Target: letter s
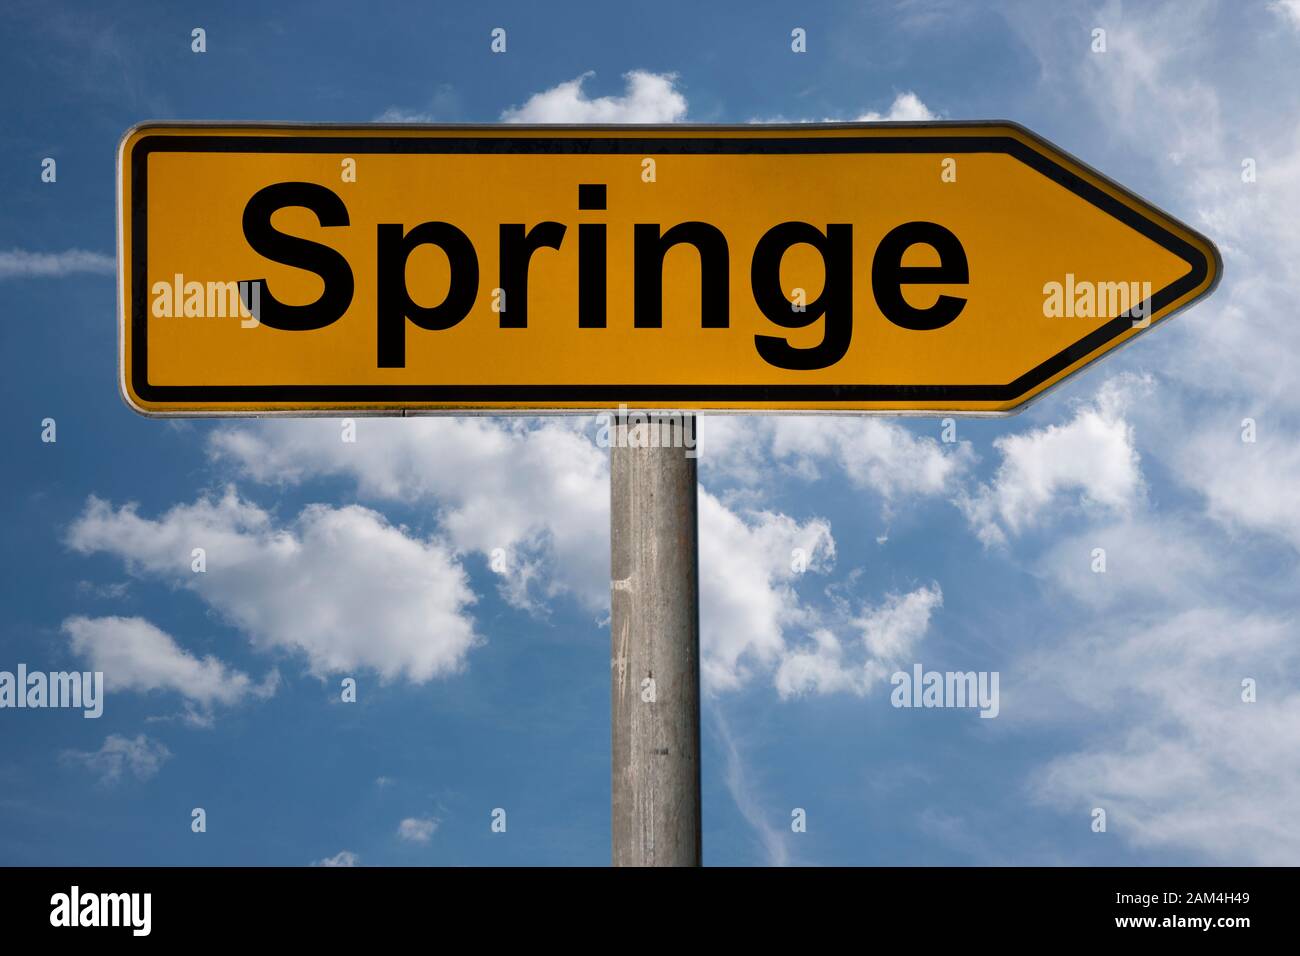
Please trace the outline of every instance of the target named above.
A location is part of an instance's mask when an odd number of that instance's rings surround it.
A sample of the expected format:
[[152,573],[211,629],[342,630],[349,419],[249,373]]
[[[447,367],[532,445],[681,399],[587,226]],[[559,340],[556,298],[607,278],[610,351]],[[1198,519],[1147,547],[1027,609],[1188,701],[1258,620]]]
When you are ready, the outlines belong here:
[[260,313],[256,316],[262,325],[285,331],[308,331],[326,327],[341,317],[350,305],[354,292],[354,278],[348,262],[338,251],[316,242],[282,233],[270,224],[272,215],[283,207],[304,207],[315,213],[322,227],[349,225],[347,207],[335,193],[320,185],[302,182],[285,182],[267,186],[252,196],[245,208],[242,221],[245,238],[254,250],[270,260],[310,271],[320,276],[324,283],[324,291],[315,303],[300,306],[284,305],[271,294],[264,279],[249,280],[260,285]]

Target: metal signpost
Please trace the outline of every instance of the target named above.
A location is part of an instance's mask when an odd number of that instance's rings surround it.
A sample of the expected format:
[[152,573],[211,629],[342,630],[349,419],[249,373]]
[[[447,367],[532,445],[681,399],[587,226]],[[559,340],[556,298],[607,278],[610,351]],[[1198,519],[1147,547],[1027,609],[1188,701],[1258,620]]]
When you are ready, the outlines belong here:
[[611,656],[613,861],[620,865],[696,865],[701,861],[698,554],[693,412],[823,412],[952,415],[1007,415],[1212,290],[1222,268],[1212,242],[1017,124],[992,122],[767,126],[470,127],[147,124],[127,131],[119,152],[120,389],[129,406],[149,416],[376,415],[618,411],[611,430]]

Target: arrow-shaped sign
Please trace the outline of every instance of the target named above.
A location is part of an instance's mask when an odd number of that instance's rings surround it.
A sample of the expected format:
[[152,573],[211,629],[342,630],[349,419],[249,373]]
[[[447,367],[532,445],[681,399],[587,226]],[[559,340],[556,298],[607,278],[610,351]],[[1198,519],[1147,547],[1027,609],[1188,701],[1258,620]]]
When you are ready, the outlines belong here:
[[144,125],[127,132],[119,156],[122,390],[130,406],[148,414],[256,414],[326,410],[366,412],[630,408],[961,413],[1008,413],[1213,289],[1221,263],[1212,242],[1020,126],[999,122],[811,126],[497,127]]

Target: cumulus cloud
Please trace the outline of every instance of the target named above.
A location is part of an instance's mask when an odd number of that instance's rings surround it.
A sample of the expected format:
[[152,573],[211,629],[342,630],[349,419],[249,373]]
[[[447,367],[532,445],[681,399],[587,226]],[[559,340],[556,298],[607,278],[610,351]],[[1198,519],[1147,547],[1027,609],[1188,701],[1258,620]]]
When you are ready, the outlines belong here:
[[1041,522],[1048,513],[1057,513],[1064,502],[1124,514],[1136,503],[1144,488],[1133,431],[1123,414],[1126,406],[1150,388],[1150,381],[1126,375],[1106,382],[1091,402],[1081,403],[1070,422],[1003,436],[993,443],[1003,457],[993,481],[956,498],[978,537],[987,544],[999,543]]
[[[1028,775],[1031,796],[1074,817],[1101,806],[1108,812],[1108,830],[1136,847],[1191,852],[1206,862],[1225,864],[1282,863],[1300,853],[1300,828],[1287,823],[1300,785],[1300,693],[1296,692],[1300,660],[1293,613],[1294,569],[1243,545],[1242,529],[1226,530],[1207,514],[1162,513],[1148,501],[1124,520],[1102,520],[1056,542],[1032,561],[1058,622],[1055,634],[1041,633],[1013,664],[1006,684],[1019,696],[1012,720],[1071,730],[1075,740]],[[1257,700],[1243,700],[1243,680],[1255,681]],[[1105,572],[1096,566],[1096,548],[1105,550]]]
[[[1300,662],[1293,612],[1294,568],[1247,544],[1250,526],[1178,507],[1165,514],[1145,498],[1125,517],[1097,513],[1095,522],[1056,540],[1030,561],[1058,623],[1039,632],[1013,662],[1004,688],[1014,688],[1018,702],[1009,720],[1070,732],[1072,740],[1028,774],[1031,797],[1077,819],[1099,806],[1107,810],[1109,831],[1137,847],[1194,853],[1205,862],[1224,864],[1285,863],[1300,853],[1300,827],[1287,824],[1300,787],[1300,694],[1295,691]],[[1257,700],[1247,703],[1242,697],[1246,677],[1256,682]],[[1097,549],[1104,549],[1104,572],[1097,563]]]
[[915,93],[908,91],[897,95],[886,112],[867,111],[856,118],[860,122],[899,121],[930,121],[938,118]]
[[790,416],[778,417],[716,416],[704,418],[700,426],[700,463],[708,475],[756,485],[769,478],[774,461],[803,480],[817,480],[826,469],[843,473],[855,487],[871,490],[890,502],[909,496],[928,496],[957,493],[957,483],[975,459],[969,442],[942,443],[935,438],[917,435],[904,425],[876,418]]
[[69,636],[72,649],[85,661],[91,670],[103,672],[110,691],[173,691],[185,698],[196,721],[203,722],[207,711],[216,705],[232,706],[250,697],[263,698],[272,696],[278,684],[278,672],[272,670],[262,682],[256,683],[246,674],[229,668],[212,655],[199,658],[182,649],[171,636],[141,617],[94,617],[74,616],[63,621],[62,629]]
[[835,555],[829,524],[817,518],[801,524],[787,516],[766,512],[740,514],[727,509],[712,493],[699,492],[700,564],[709,571],[701,576],[701,678],[708,691],[724,691],[739,688],[757,674],[767,674],[777,667],[787,648],[787,629],[805,624],[811,617],[794,588],[801,574],[796,569],[800,556],[812,571],[826,567]]
[[404,841],[422,844],[429,843],[439,824],[439,820],[432,818],[406,818],[400,821],[398,829],[398,836]]
[[[888,110],[883,113],[871,110],[865,111],[853,118],[854,122],[909,122],[934,120],[940,118],[913,92],[907,91],[896,95]],[[845,118],[841,117],[824,117],[820,119],[800,118],[793,122],[817,122],[828,123],[843,122]],[[750,122],[759,123],[787,123],[792,121],[784,117],[755,118]]]
[[591,71],[532,96],[521,106],[509,108],[502,113],[501,120],[508,123],[612,124],[617,123],[670,123],[685,120],[687,110],[687,98],[676,88],[677,76],[672,73],[660,74],[642,70],[634,70],[625,74],[626,91],[620,96],[589,97],[583,88],[585,81],[595,74]]
[[0,280],[18,278],[56,278],[80,273],[99,274],[113,274],[116,270],[116,261],[113,256],[80,249],[73,249],[52,253],[28,251],[14,248],[8,251],[0,251]]
[[377,123],[404,123],[423,124],[453,121],[460,112],[459,95],[451,84],[440,84],[434,91],[427,108],[411,109],[398,106],[390,106],[374,118]]
[[919,643],[928,631],[933,613],[942,603],[942,591],[936,583],[904,594],[889,595],[881,605],[864,607],[851,621],[853,640],[841,641],[829,628],[818,628],[804,647],[793,649],[785,655],[776,673],[775,686],[782,697],[819,693],[849,692],[862,696],[904,664],[915,659]]
[[342,850],[333,856],[326,857],[311,864],[314,867],[355,867],[360,865],[360,856],[352,851]]
[[[417,683],[460,671],[470,650],[479,640],[467,611],[475,599],[463,570],[448,547],[436,540],[420,541],[365,507],[308,505],[291,525],[278,528],[270,515],[228,488],[222,496],[175,506],[157,519],[142,518],[133,504],[118,508],[93,496],[68,533],[68,544],[79,552],[116,554],[137,575],[154,577],[197,594],[261,648],[302,653],[315,676],[371,668],[384,679],[403,677]],[[205,549],[206,572],[194,573],[191,562],[193,548]]]
[[[296,484],[317,476],[347,476],[356,482],[360,493],[385,501],[426,504],[437,511],[448,539],[459,552],[504,556],[503,596],[526,608],[567,593],[598,615],[608,613],[608,452],[594,444],[583,423],[549,421],[539,424],[431,418],[359,421],[356,444],[339,443],[336,424],[325,420],[277,421],[234,425],[218,430],[211,439],[211,453],[253,480]],[[823,614],[800,593],[800,582],[832,567],[836,550],[829,522],[815,517],[799,520],[767,509],[732,507],[704,487],[699,492],[701,567],[701,675],[708,692],[736,690],[754,681],[774,681],[788,655],[807,656],[801,641],[818,629],[851,627],[837,609]],[[761,445],[804,474],[828,463],[887,496],[941,493],[970,457],[969,449],[946,446],[877,420],[743,419],[760,430]],[[725,423],[741,419],[707,418],[702,433],[702,461],[727,460],[726,447],[739,449],[746,439]],[[855,680],[804,687],[824,690],[856,688]],[[780,679],[791,682],[795,661]]]
[[872,489],[888,500],[906,495],[929,496],[951,490],[952,483],[970,463],[973,455],[968,443],[955,443],[946,447],[934,438],[916,435],[903,426],[877,419],[789,417],[773,419],[771,453],[779,460],[791,462],[806,475],[816,477],[816,465],[819,460],[835,464],[856,487]]
[[455,550],[500,558],[502,594],[516,606],[531,608],[562,594],[571,594],[590,610],[603,611],[608,606],[608,452],[599,448],[574,423],[552,422],[531,428],[520,422],[501,423],[482,419],[359,420],[356,444],[338,442],[338,424],[322,419],[238,425],[217,430],[211,441],[212,454],[255,481],[296,484],[312,476],[341,475],[354,479],[361,494],[385,502],[427,502],[437,507],[444,532]]
[[95,751],[65,750],[62,756],[66,763],[82,766],[97,775],[102,784],[111,785],[121,782],[126,775],[141,781],[148,780],[156,775],[163,764],[173,755],[165,745],[142,734],[133,738],[112,734],[107,737],[101,747]]

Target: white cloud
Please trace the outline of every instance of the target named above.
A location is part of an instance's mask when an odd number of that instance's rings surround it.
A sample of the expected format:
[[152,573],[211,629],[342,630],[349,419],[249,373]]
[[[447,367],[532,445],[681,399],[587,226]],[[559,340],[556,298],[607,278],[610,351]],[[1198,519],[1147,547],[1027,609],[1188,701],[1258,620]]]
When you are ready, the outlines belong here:
[[1064,496],[1074,496],[1079,507],[1101,509],[1120,514],[1127,513],[1138,500],[1144,487],[1132,428],[1122,415],[1127,405],[1150,390],[1150,381],[1125,375],[1105,382],[1093,401],[1081,404],[1070,422],[999,437],[994,443],[1003,459],[992,483],[958,496],[958,502],[980,539],[988,544],[1005,542],[1008,533],[1015,535],[1039,523],[1047,513],[1058,514]]
[[774,684],[781,698],[792,697],[810,693],[865,692],[871,682],[867,678],[865,665],[858,668],[846,667],[842,643],[828,628],[818,628],[812,633],[810,642],[784,653],[774,675]]
[[887,112],[883,114],[873,111],[867,111],[856,118],[858,122],[899,121],[930,121],[938,118],[914,92],[906,91],[896,96]]
[[1285,20],[1293,28],[1300,30],[1300,0],[1271,0],[1268,7]]
[[817,518],[801,524],[787,516],[760,511],[743,516],[728,509],[711,493],[699,491],[699,532],[701,576],[701,676],[706,689],[713,691],[733,690],[776,667],[786,651],[786,629],[811,620],[794,587],[800,576],[795,569],[795,548],[801,548],[812,572],[834,560],[834,544],[828,523]]
[[355,867],[360,865],[360,859],[359,855],[351,851],[343,850],[333,856],[316,861],[311,864],[314,867]]
[[[1300,400],[1291,371],[1300,359],[1300,326],[1294,320],[1294,290],[1300,278],[1300,238],[1292,212],[1300,203],[1300,66],[1291,29],[1268,29],[1274,16],[1292,20],[1294,2],[1224,18],[1222,5],[1203,2],[1156,2],[1138,5],[1110,2],[1100,8],[1045,12],[1025,4],[1008,21],[1038,59],[1045,85],[1037,94],[1070,104],[1081,142],[1155,185],[1160,202],[1213,237],[1226,259],[1222,287],[1162,332],[1115,360],[1131,366],[1134,355],[1162,373],[1160,401],[1129,412],[1140,423],[1143,455],[1201,497],[1203,516],[1172,489],[1158,495],[1177,517],[1139,513],[1128,522],[1107,521],[1057,545],[1048,564],[1072,563],[1069,571],[1049,568],[1045,578],[1094,613],[1096,625],[1079,634],[1067,633],[1032,659],[1028,671],[1042,688],[1038,717],[1063,722],[1073,705],[1082,744],[1035,775],[1036,792],[1076,819],[1093,806],[1106,806],[1114,833],[1140,846],[1190,850],[1218,863],[1290,863],[1300,850],[1292,809],[1300,798],[1300,698],[1294,693],[1300,668],[1294,622],[1295,565],[1268,538],[1300,546],[1300,517],[1293,492],[1300,478]],[[1078,41],[1095,25],[1108,29],[1108,52],[1098,56]],[[1087,565],[1090,546],[1108,546],[1108,573],[1091,576]],[[1259,702],[1241,703],[1239,680],[1259,678]],[[1256,418],[1258,442],[1241,442],[1240,421]],[[1260,81],[1251,63],[1268,63],[1267,96],[1257,96]],[[1104,136],[1096,137],[1076,118],[1086,113]]]
[[37,278],[62,277],[78,273],[113,274],[116,270],[116,261],[113,256],[79,249],[73,249],[53,253],[33,252],[17,249],[0,252],[0,280],[15,278]]
[[401,820],[398,829],[398,835],[402,840],[422,844],[429,843],[439,824],[439,820],[432,818],[406,818]]
[[[812,624],[812,638],[801,646],[787,641],[778,633],[768,641],[749,646],[743,635],[728,648],[731,654],[710,656],[712,650],[706,646],[702,671],[711,689],[733,689],[745,679],[742,661],[745,655],[771,664],[773,682],[782,699],[810,694],[853,693],[861,697],[905,659],[909,659],[928,629],[933,611],[942,604],[942,594],[937,584],[902,595],[890,595],[879,607],[864,607],[846,624],[855,634],[847,652],[830,628]],[[724,755],[723,780],[741,816],[757,835],[768,865],[785,866],[793,862],[788,827],[772,823],[721,701],[715,695],[706,701],[713,711],[711,725],[719,735]],[[769,580],[750,586],[763,594],[780,594],[782,586]],[[754,537],[772,536],[772,523],[760,523]],[[817,616],[804,610],[793,615],[813,622]],[[718,590],[725,592],[735,581],[719,582]],[[818,535],[820,528],[804,528],[805,536]],[[750,567],[751,574],[761,579],[765,571]],[[732,573],[742,577],[746,569],[734,566]],[[746,622],[735,617],[736,626],[743,627]]]
[[847,647],[827,628],[814,630],[811,643],[786,653],[776,673],[775,684],[782,698],[814,693],[850,692],[862,696],[904,663],[914,660],[919,643],[928,631],[932,614],[942,603],[942,591],[937,584],[922,587],[903,595],[889,595],[880,606],[863,608],[849,623],[856,636]]
[[583,88],[584,82],[595,74],[590,71],[530,97],[522,106],[509,108],[501,114],[502,121],[512,123],[610,124],[615,123],[670,123],[685,120],[688,101],[676,87],[677,75],[672,73],[661,74],[640,70],[634,70],[625,74],[626,88],[623,96],[588,97]]
[[[1260,18],[1244,12],[1227,29],[1218,5],[1202,2],[1166,2],[1123,6],[1113,1],[1096,10],[1079,9],[1071,13],[1036,16],[1026,6],[1008,20],[1037,57],[1050,92],[1090,113],[1107,134],[1095,145],[1138,167],[1145,178],[1163,180],[1161,203],[1206,232],[1219,245],[1225,260],[1222,286],[1213,297],[1174,319],[1179,332],[1150,338],[1143,353],[1185,391],[1185,402],[1212,400],[1286,411],[1293,420],[1300,412],[1300,394],[1291,385],[1291,376],[1276,374],[1281,362],[1300,359],[1300,324],[1292,321],[1294,289],[1300,278],[1300,235],[1291,212],[1300,205],[1300,131],[1292,119],[1300,105],[1300,59],[1294,55],[1294,37],[1258,28]],[[1073,38],[1101,24],[1108,30],[1108,52],[1095,55]],[[1258,97],[1258,79],[1238,64],[1269,63],[1268,97]],[[1151,117],[1160,116],[1160,136],[1151,135]],[[1247,159],[1255,169],[1252,182],[1242,176]]]
[[[428,504],[455,548],[489,557],[498,547],[506,553],[509,573],[502,576],[503,596],[526,608],[565,593],[577,597],[587,609],[602,615],[608,612],[608,452],[595,445],[580,424],[550,421],[532,426],[479,419],[426,419],[359,421],[356,444],[338,442],[337,423],[322,419],[233,425],[213,433],[211,452],[256,481],[298,483],[312,476],[344,475],[355,480],[361,493],[384,500]],[[756,679],[771,680],[792,650],[792,640],[826,625],[798,593],[795,549],[802,549],[811,573],[826,570],[836,552],[829,524],[818,517],[803,521],[761,509],[733,509],[703,487],[699,494],[701,565],[701,670],[705,687],[713,693],[737,689]],[[969,449],[944,452],[935,440],[914,438],[906,430],[879,421],[744,419],[762,429],[764,444],[805,472],[814,460],[828,459],[886,495],[941,492],[969,457]],[[707,418],[708,454],[726,458],[724,446],[743,442],[722,423],[740,419]]]
[[[1278,536],[1300,548],[1300,505],[1293,490],[1300,478],[1300,396],[1288,371],[1300,363],[1300,325],[1292,320],[1294,290],[1300,279],[1300,233],[1295,227],[1293,210],[1300,206],[1300,131],[1290,119],[1300,107],[1300,58],[1277,55],[1281,48],[1294,49],[1294,37],[1247,27],[1237,31],[1230,47],[1222,46],[1216,8],[1206,4],[1165,3],[1135,8],[1107,7],[1104,18],[1120,30],[1109,46],[1120,55],[1087,58],[1078,71],[1095,111],[1106,118],[1128,150],[1157,162],[1170,150],[1183,157],[1176,168],[1167,169],[1167,189],[1221,247],[1225,258],[1223,286],[1211,299],[1176,319],[1181,334],[1151,341],[1166,381],[1161,403],[1170,408],[1149,439],[1162,445],[1172,476],[1203,496],[1207,515],[1233,531]],[[1269,98],[1256,98],[1254,82],[1231,69],[1207,70],[1229,48],[1235,61],[1270,63]],[[1259,442],[1242,443],[1239,424],[1244,417],[1256,418]],[[1041,60],[1060,59],[1052,41],[1039,38]],[[1272,4],[1273,12],[1289,19],[1296,15],[1296,3]],[[1161,136],[1149,136],[1151,115],[1161,116]],[[1074,84],[1073,71],[1066,70],[1060,82]],[[1244,176],[1243,163],[1249,165],[1255,176]]]
[[[911,122],[935,120],[940,118],[914,92],[908,91],[897,95],[886,112],[865,111],[855,117],[853,122]],[[819,119],[800,118],[792,122],[814,122],[829,123],[844,122],[843,117],[824,117]],[[778,116],[752,119],[752,123],[787,123],[792,121],[784,117]]]
[[[1104,521],[1055,540],[1045,554],[1035,559],[1032,570],[1053,586],[1094,613],[1139,602],[1159,601],[1173,607],[1198,601],[1206,584],[1205,569],[1214,567],[1217,557],[1198,532],[1178,517],[1137,513],[1120,520]],[[1094,570],[1097,548],[1104,552],[1105,571]]]
[[[1290,864],[1300,853],[1300,824],[1290,811],[1300,790],[1300,695],[1294,681],[1300,653],[1294,622],[1285,617],[1216,608],[1195,608],[1164,617],[1114,619],[1031,657],[1026,670],[1044,685],[1039,690],[1057,714],[1066,702],[1080,709],[1088,731],[1082,749],[1053,758],[1030,778],[1032,793],[1066,813],[1084,820],[1094,806],[1107,809],[1108,830],[1141,847],[1193,848],[1216,864]],[[1243,703],[1241,681],[1248,676],[1258,681],[1258,701]]]
[[773,419],[772,454],[779,460],[791,461],[806,474],[816,477],[815,464],[820,458],[835,463],[856,487],[872,489],[886,499],[907,495],[936,495],[951,489],[952,483],[969,464],[973,456],[968,443],[955,443],[947,449],[934,438],[916,436],[903,426],[878,419],[786,417]]
[[278,684],[278,673],[272,670],[259,685],[246,674],[229,668],[214,656],[196,657],[181,648],[172,637],[143,618],[74,616],[63,621],[62,630],[69,635],[72,649],[86,661],[91,670],[104,672],[108,689],[146,692],[156,690],[177,692],[201,712],[194,715],[202,722],[205,713],[215,705],[235,705],[248,697],[263,698],[272,696]]
[[375,122],[386,123],[402,123],[425,124],[448,121],[454,119],[460,111],[459,95],[451,84],[439,84],[430,99],[428,109],[410,109],[398,106],[390,106],[375,117]]
[[707,474],[758,485],[770,478],[774,461],[805,480],[817,480],[824,465],[838,469],[857,487],[871,490],[889,501],[908,496],[930,496],[957,492],[955,483],[975,459],[968,441],[945,445],[934,438],[918,436],[904,426],[877,418],[791,416],[784,417],[713,416],[702,419],[699,431],[700,461]]
[[405,109],[401,107],[390,106],[375,117],[374,121],[380,123],[395,123],[428,124],[437,122],[437,117],[426,111]]
[[934,610],[942,604],[942,594],[938,585],[918,589],[905,595],[893,595],[880,607],[871,609],[854,620],[854,624],[861,630],[862,640],[873,657],[889,662],[901,662],[912,655],[918,642],[928,629],[930,617]]
[[212,437],[211,452],[256,481],[298,483],[310,476],[345,475],[356,481],[361,494],[388,502],[424,502],[436,508],[448,539],[459,552],[475,552],[489,559],[497,548],[504,552],[507,572],[498,579],[505,597],[517,606],[533,608],[545,599],[571,593],[590,610],[602,612],[608,607],[608,452],[595,446],[576,423],[548,422],[532,429],[520,422],[501,423],[482,419],[429,419],[359,420],[355,445],[338,441],[338,423],[321,419],[238,425],[218,430]]
[[107,737],[98,751],[84,751],[68,750],[63,752],[63,759],[67,762],[83,766],[98,776],[102,784],[111,785],[120,782],[125,775],[130,775],[141,781],[150,779],[158,773],[163,763],[171,757],[171,753],[165,745],[142,734],[132,738],[112,734]]
[[[475,599],[465,573],[447,547],[436,540],[420,541],[366,508],[308,505],[291,525],[277,528],[270,514],[242,499],[231,488],[219,499],[201,498],[192,504],[175,506],[156,521],[140,517],[134,504],[119,508],[93,497],[68,533],[69,545],[83,553],[104,552],[119,556],[133,573],[150,576],[193,591],[262,648],[301,652],[316,676],[371,667],[386,680],[402,676],[416,683],[460,671],[469,650],[479,641],[466,609]],[[205,548],[207,572],[195,573],[190,566],[194,548]]]
[[[1030,794],[1073,818],[1083,818],[1096,806],[1108,811],[1108,831],[1137,847],[1189,851],[1214,864],[1284,863],[1300,852],[1300,826],[1287,825],[1300,788],[1300,714],[1300,646],[1293,614],[1294,569],[1266,559],[1209,520],[1159,513],[1148,504],[1124,521],[1104,521],[1061,540],[1030,564],[1047,586],[1045,598],[1057,623],[1036,630],[1031,643],[1011,667],[1003,688],[1014,688],[1018,701],[1006,719],[1071,730],[1075,740],[1029,775]],[[1106,573],[1093,572],[1092,548],[1106,548]],[[1242,701],[1243,678],[1257,681],[1257,702]]]
[[1237,422],[1219,420],[1217,428],[1204,428],[1177,449],[1178,475],[1204,495],[1209,516],[1235,530],[1280,537],[1300,550],[1300,437],[1276,418],[1266,418],[1256,426],[1256,442],[1244,442]]

